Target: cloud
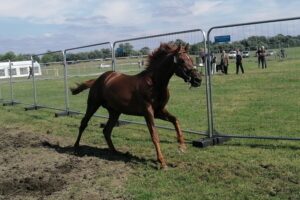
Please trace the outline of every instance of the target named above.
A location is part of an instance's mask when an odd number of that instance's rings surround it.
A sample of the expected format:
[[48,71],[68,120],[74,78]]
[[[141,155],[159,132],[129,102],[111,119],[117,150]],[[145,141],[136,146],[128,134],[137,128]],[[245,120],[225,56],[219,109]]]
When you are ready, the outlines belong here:
[[222,1],[196,1],[198,2],[194,2],[194,3],[190,8],[192,14],[196,16],[201,15],[205,15],[211,13],[216,13],[214,12],[219,11],[225,9],[226,6],[227,8],[225,1],[223,4]]
[[[298,15],[297,7],[300,7],[300,1],[292,0],[288,3],[277,0],[255,0],[251,1],[233,0],[162,0],[158,1],[136,0],[87,0],[83,2],[82,0],[71,0],[67,1],[55,0],[48,1],[32,0],[19,0],[15,1],[7,0],[0,0],[1,4],[0,11],[0,25],[7,27],[7,32],[1,32],[2,42],[10,40],[11,46],[6,42],[7,46],[1,43],[1,48],[6,49],[14,48],[26,52],[32,48],[31,52],[40,49],[60,49],[99,42],[112,41],[128,38],[190,29],[201,28],[207,31],[210,27],[220,25],[278,18],[282,16],[286,17]],[[33,45],[29,45],[29,40]],[[23,49],[18,47],[18,45],[23,47]],[[14,26],[19,28],[11,28]]]
[[120,26],[137,25],[144,24],[151,20],[151,16],[146,6],[147,4],[146,5],[143,1],[133,0],[124,1],[118,0],[114,0],[116,1],[100,1],[102,2],[97,5],[97,7],[92,14],[94,16],[101,16],[105,19],[108,24],[116,26]]
[[57,0],[46,1],[30,0],[20,0],[16,1],[2,0],[0,10],[0,17],[11,17],[25,19],[32,21],[36,23],[43,23],[58,24],[63,23],[64,19],[64,14],[68,13],[65,9],[69,5],[66,2]]

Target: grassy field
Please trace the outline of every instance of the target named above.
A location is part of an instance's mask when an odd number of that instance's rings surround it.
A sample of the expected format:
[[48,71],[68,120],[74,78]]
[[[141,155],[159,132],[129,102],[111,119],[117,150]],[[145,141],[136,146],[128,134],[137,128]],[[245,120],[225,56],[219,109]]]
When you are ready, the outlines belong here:
[[[178,153],[177,145],[174,131],[159,130],[161,141],[162,150],[170,167],[167,171],[156,170],[158,166],[155,160],[155,150],[146,127],[132,124],[126,126],[116,127],[113,132],[113,141],[118,150],[124,153],[130,152],[110,163],[99,167],[99,173],[94,179],[94,185],[105,188],[99,192],[115,191],[117,195],[111,199],[259,199],[300,199],[300,141],[252,140],[233,139],[223,145],[200,149],[189,145],[186,153]],[[217,74],[213,76],[213,93],[215,126],[216,130],[222,133],[241,135],[280,136],[300,137],[300,97],[299,93],[300,85],[300,57],[299,49],[294,49],[287,55],[294,55],[283,61],[279,61],[269,57],[267,70],[258,68],[255,58],[244,59],[245,74],[236,75],[234,62],[232,59],[229,68],[229,75]],[[24,112],[22,106],[14,107],[0,107],[0,128],[5,129],[19,129],[28,130],[38,135],[48,135],[61,138],[71,145],[76,139],[78,126],[82,116],[78,116],[59,118],[53,118],[53,111],[49,110],[30,111]],[[204,83],[200,88],[191,89],[180,79],[174,76],[170,83],[171,97],[168,108],[174,115],[178,116],[183,128],[202,131],[207,130],[205,88]],[[64,108],[63,81],[62,76],[57,79],[38,80],[38,103]],[[99,150],[107,148],[98,123],[106,121],[101,118],[93,118],[82,139],[84,144],[95,147]],[[78,96],[70,97],[70,107],[84,112],[87,92]],[[14,86],[19,99],[30,102],[30,91],[23,92],[31,82],[27,81]],[[115,170],[121,166],[114,163],[123,162],[127,170],[121,183],[114,183],[114,178],[119,174],[107,173],[108,169]],[[70,190],[73,194],[85,196],[84,189],[75,184]],[[78,81],[87,79],[87,77],[74,76],[69,81],[70,86]],[[191,134],[185,134],[186,140],[188,144],[199,136]],[[9,96],[7,91],[8,85],[2,84],[2,96]],[[143,121],[142,118],[123,116],[123,118]],[[100,156],[96,159],[111,160]],[[167,124],[158,120],[157,124]],[[101,108],[100,114],[106,114]],[[46,198],[51,199],[51,195]]]

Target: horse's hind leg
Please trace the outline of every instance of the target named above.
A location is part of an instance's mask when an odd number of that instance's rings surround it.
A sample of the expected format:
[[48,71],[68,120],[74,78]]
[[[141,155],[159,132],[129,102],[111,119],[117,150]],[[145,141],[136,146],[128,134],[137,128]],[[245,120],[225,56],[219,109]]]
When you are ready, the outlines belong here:
[[112,142],[111,137],[112,130],[113,128],[116,124],[119,118],[120,114],[120,113],[112,111],[109,111],[109,118],[103,130],[103,133],[106,141],[108,145],[110,150],[115,151],[116,151],[116,150]]
[[79,147],[79,143],[81,138],[81,136],[83,132],[87,126],[90,119],[100,106],[101,105],[96,104],[88,103],[87,108],[85,115],[81,121],[81,124],[79,128],[79,133],[76,141],[74,145],[75,148]]

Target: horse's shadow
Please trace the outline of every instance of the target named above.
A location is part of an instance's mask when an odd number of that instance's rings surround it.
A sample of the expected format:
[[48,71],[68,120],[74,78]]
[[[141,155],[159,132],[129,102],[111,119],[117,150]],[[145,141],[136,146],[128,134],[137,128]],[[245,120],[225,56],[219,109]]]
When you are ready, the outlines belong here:
[[59,153],[63,154],[67,154],[80,157],[88,156],[89,157],[97,157],[97,158],[106,160],[111,161],[122,161],[126,163],[148,165],[149,161],[152,165],[156,165],[157,161],[150,159],[146,159],[135,156],[128,152],[125,153],[117,151],[117,152],[112,151],[107,148],[99,148],[91,146],[83,145],[77,148],[75,148],[72,146],[67,146],[63,147],[58,144],[51,144],[50,142],[46,141],[42,141],[42,146],[46,148],[52,149]]

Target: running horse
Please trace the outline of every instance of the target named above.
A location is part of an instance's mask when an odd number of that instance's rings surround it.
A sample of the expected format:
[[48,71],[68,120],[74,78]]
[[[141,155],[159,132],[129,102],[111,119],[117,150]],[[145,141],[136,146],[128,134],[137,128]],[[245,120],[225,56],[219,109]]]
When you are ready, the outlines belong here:
[[201,85],[202,75],[195,68],[192,60],[188,53],[188,45],[185,46],[172,43],[162,43],[153,53],[149,55],[147,67],[144,71],[132,76],[112,71],[105,72],[96,79],[89,80],[78,85],[70,90],[74,96],[86,89],[90,88],[87,104],[86,112],[81,122],[77,139],[74,146],[76,150],[79,146],[80,139],[83,132],[87,126],[90,119],[101,105],[108,110],[109,118],[103,130],[103,133],[110,150],[116,151],[111,139],[112,130],[118,121],[120,114],[124,114],[140,116],[144,117],[148,127],[153,142],[155,146],[158,160],[162,168],[166,168],[167,165],[160,148],[160,143],[158,133],[153,120],[156,118],[171,122],[175,127],[180,150],[184,151],[186,148],[183,135],[177,118],[167,111],[166,106],[169,99],[169,93],[168,86],[170,78],[175,74],[180,77],[186,82],[190,83],[192,87],[197,87]]

